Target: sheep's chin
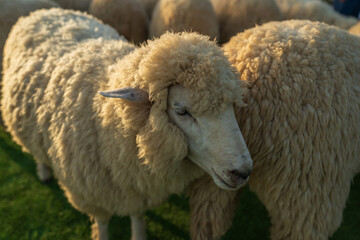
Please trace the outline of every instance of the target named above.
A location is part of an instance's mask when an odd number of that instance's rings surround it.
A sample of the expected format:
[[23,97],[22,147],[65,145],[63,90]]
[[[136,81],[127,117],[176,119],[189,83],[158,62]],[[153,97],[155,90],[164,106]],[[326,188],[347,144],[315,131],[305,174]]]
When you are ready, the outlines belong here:
[[235,186],[232,185],[228,183],[219,176],[214,172],[215,173],[211,173],[210,175],[212,178],[215,184],[220,188],[224,190],[228,190],[233,191],[237,190],[244,186],[247,182],[248,179],[244,182]]

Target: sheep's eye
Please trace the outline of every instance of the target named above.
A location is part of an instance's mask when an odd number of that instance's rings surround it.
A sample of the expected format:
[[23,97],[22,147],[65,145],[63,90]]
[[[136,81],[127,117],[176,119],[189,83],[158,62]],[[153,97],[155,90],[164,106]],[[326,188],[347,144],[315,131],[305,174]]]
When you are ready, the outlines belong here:
[[176,111],[177,115],[182,116],[192,116],[184,109],[180,109],[182,110]]

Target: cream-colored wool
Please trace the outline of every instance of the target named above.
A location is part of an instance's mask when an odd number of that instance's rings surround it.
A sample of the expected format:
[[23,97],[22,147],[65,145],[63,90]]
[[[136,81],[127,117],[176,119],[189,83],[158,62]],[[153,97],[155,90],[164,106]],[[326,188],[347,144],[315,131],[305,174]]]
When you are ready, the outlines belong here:
[[218,19],[220,30],[220,44],[225,43],[229,41],[231,37],[245,30],[246,29],[254,27],[256,25],[260,25],[266,22],[278,20],[282,20],[281,14],[275,1],[276,0],[211,0]]
[[334,10],[332,6],[322,1],[318,0],[276,0],[280,10],[285,19],[307,19],[313,21],[317,21],[324,22],[328,24],[337,26],[344,29],[348,29],[355,24],[356,24],[357,20],[355,17],[351,17],[342,15]]
[[[59,9],[37,11],[25,18],[21,18],[13,28],[5,45],[4,75],[1,108],[4,113],[4,122],[13,139],[27,151],[31,153],[37,161],[51,166],[68,199],[74,207],[104,222],[113,214],[124,215],[137,215],[163,202],[170,194],[182,192],[188,183],[203,175],[205,172],[187,158],[187,141],[182,131],[170,122],[166,113],[168,88],[173,85],[179,84],[190,90],[194,103],[192,110],[197,113],[216,113],[229,104],[242,105],[241,88],[233,69],[220,48],[207,37],[195,33],[167,34],[137,49],[119,36],[114,29],[83,13]],[[103,97],[96,91],[120,88],[126,86],[135,87],[147,91],[152,104],[136,104],[125,100]]]
[[89,13],[95,16],[116,29],[120,35],[122,35],[128,40],[137,44],[143,42],[147,39],[148,35],[148,28],[149,22],[145,7],[143,3],[139,0],[93,0],[91,4],[89,9]]
[[62,8],[69,9],[84,11],[88,11],[89,6],[92,0],[53,0],[56,1]]
[[1,61],[3,54],[3,48],[9,32],[11,28],[16,21],[19,17],[27,15],[31,12],[38,9],[47,8],[58,7],[57,4],[50,0],[1,0],[0,3],[0,61],[0,76],[2,67]]
[[210,0],[159,0],[153,12],[152,18],[150,22],[150,37],[157,37],[168,31],[178,32],[187,31],[191,31],[210,36],[211,39],[219,39],[219,27],[215,13]]
[[360,22],[358,22],[358,23],[349,29],[349,33],[356,35],[360,35]]
[[158,1],[159,0],[141,0],[145,5],[146,9],[149,19],[153,18],[152,17],[153,10],[155,7]]
[[[254,168],[249,181],[249,186],[264,204],[268,211],[272,222],[271,239],[328,239],[340,225],[352,179],[360,169],[360,43],[359,38],[337,28],[317,22],[293,20],[294,21],[272,22],[246,31],[234,37],[223,47],[230,61],[239,70],[241,82],[248,85],[244,100],[247,105],[239,110],[237,118],[254,163]],[[229,192],[217,189],[210,179],[202,179],[192,185],[190,190],[191,234],[193,239],[219,239],[230,226],[235,209],[237,192]],[[208,226],[206,230],[200,226]]]

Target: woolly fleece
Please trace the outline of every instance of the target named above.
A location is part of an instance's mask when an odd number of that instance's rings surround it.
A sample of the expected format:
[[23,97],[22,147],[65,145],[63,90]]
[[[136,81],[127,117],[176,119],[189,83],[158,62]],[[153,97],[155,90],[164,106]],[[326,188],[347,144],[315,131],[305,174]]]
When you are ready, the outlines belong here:
[[332,6],[327,3],[323,2],[319,0],[276,0],[280,10],[285,19],[307,19],[313,21],[317,21],[324,22],[328,24],[337,26],[344,29],[348,29],[352,26],[357,23],[357,19],[353,17],[344,16],[335,11]]
[[231,37],[249,28],[255,27],[255,25],[260,25],[266,22],[277,20],[281,20],[282,17],[275,0],[226,0],[228,1],[220,0],[211,0],[218,19],[220,30],[220,45],[229,41]]
[[143,3],[139,0],[93,0],[91,4],[89,9],[89,13],[95,16],[100,19],[105,23],[110,25],[116,29],[120,35],[122,35],[128,40],[137,44],[143,42],[147,39],[148,35],[148,28],[149,22],[145,7]]
[[157,37],[168,31],[179,32],[188,31],[192,31],[209,36],[212,40],[219,39],[219,28],[215,12],[211,3],[210,0],[159,0],[154,10],[150,24],[150,37]]
[[[249,186],[257,195],[267,208],[272,222],[271,239],[328,239],[340,225],[352,179],[360,170],[360,43],[359,38],[335,27],[316,22],[293,20],[294,21],[272,22],[246,31],[234,37],[223,47],[230,61],[239,70],[241,82],[247,85],[247,92],[244,97],[245,107],[239,109],[237,118],[254,163],[254,168],[249,181]],[[227,192],[220,189],[215,189],[210,180],[202,179],[192,185],[190,190],[191,234],[193,239],[219,239],[231,225],[237,192]]]
[[[112,214],[125,215],[135,215],[159,204],[173,193],[180,193],[189,182],[205,173],[187,158],[187,143],[182,131],[170,123],[166,113],[168,86],[179,84],[189,89],[195,104],[190,111],[215,113],[229,104],[242,105],[241,87],[234,70],[220,48],[206,37],[193,33],[165,34],[159,39],[151,41],[137,49],[119,37],[115,30],[99,22],[88,15],[68,10],[54,9],[47,11],[36,11],[26,18],[21,18],[12,30],[5,47],[5,55],[2,108],[6,125],[14,140],[34,156],[36,160],[50,166],[72,205],[81,211],[101,219],[108,219]],[[114,89],[127,86],[135,87],[148,91],[151,104],[135,104],[125,100],[103,97],[96,91]]]
[[11,28],[16,22],[19,17],[27,15],[31,12],[38,9],[47,8],[58,7],[58,5],[52,1],[48,0],[1,0],[0,3],[0,61],[0,76],[1,74],[2,64],[1,64],[3,56],[3,48],[9,32]]
[[360,22],[358,22],[358,23],[349,29],[349,33],[356,35],[359,35],[360,37]]

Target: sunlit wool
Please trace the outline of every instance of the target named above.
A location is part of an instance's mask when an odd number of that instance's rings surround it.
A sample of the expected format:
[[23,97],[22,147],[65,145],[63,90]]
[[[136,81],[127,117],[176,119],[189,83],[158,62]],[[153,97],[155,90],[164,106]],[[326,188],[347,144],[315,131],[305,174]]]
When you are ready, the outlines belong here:
[[[50,166],[72,205],[81,211],[100,219],[108,219],[112,214],[125,215],[133,215],[142,213],[151,207],[157,206],[172,193],[180,193],[189,182],[203,175],[204,171],[187,159],[187,142],[183,132],[170,122],[165,111],[167,107],[168,87],[179,84],[190,90],[195,103],[192,107],[196,112],[210,111],[215,113],[231,103],[242,106],[241,86],[233,69],[220,48],[206,37],[195,33],[167,34],[137,49],[118,35],[114,29],[101,23],[89,15],[67,10],[53,9],[48,11],[43,10],[32,13],[29,17],[21,18],[13,28],[5,45],[4,76],[1,108],[4,113],[5,125],[15,141],[34,156],[35,160]],[[152,104],[135,104],[125,100],[103,97],[96,91],[114,89],[128,86],[142,89],[149,93],[149,98]]]
[[46,8],[59,7],[56,3],[50,0],[1,0],[0,3],[0,76],[2,67],[1,61],[3,53],[3,48],[9,32],[11,28],[16,22],[19,17],[27,15],[31,12],[38,9]]
[[[272,222],[271,239],[328,239],[340,225],[352,179],[360,170],[360,43],[359,38],[335,27],[316,22],[294,21],[272,22],[246,31],[234,37],[223,47],[230,61],[240,73],[240,80],[249,86],[243,100],[247,105],[239,110],[237,117],[239,125],[254,162],[254,169],[249,181],[249,188],[255,192],[268,210]],[[219,239],[231,225],[237,203],[237,192],[227,192],[218,188],[208,179],[202,179],[190,187],[191,233],[193,239]],[[247,226],[236,226],[240,228]]]
[[358,23],[354,25],[354,26],[349,29],[349,33],[357,35],[360,35],[360,22],[358,22]]

